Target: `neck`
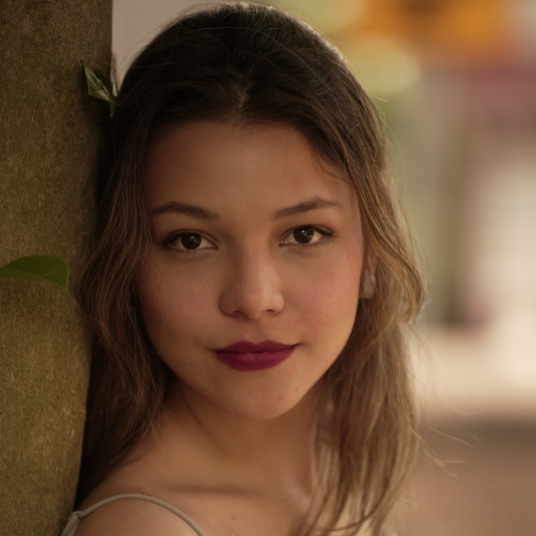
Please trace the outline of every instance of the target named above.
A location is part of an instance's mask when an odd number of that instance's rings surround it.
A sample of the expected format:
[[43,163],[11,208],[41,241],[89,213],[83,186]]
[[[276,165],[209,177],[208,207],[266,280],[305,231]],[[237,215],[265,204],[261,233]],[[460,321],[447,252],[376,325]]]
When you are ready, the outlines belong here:
[[[282,488],[310,497],[315,487],[315,456],[314,447],[320,386],[316,386],[294,407],[284,414],[270,420],[250,420],[235,416],[227,409],[216,406],[186,386],[178,383],[171,388],[166,404],[167,410],[157,424],[154,446],[167,459],[166,472],[176,473],[181,486],[240,490],[265,494],[271,490],[276,493]],[[199,466],[204,468],[200,475]]]

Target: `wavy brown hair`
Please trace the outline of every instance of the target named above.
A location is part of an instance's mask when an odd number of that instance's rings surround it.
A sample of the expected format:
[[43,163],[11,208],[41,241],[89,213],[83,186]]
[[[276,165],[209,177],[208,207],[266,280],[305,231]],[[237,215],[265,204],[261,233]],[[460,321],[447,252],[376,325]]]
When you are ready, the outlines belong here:
[[348,534],[357,534],[365,524],[378,535],[399,488],[413,463],[415,441],[413,409],[406,365],[405,329],[420,307],[424,293],[421,278],[399,223],[386,162],[386,146],[381,123],[373,104],[335,48],[303,22],[275,8],[256,4],[224,4],[183,16],[157,36],[137,57],[124,78],[118,95],[119,107],[109,125],[103,152],[97,197],[98,219],[95,250],[80,282],[80,300],[94,327],[95,338],[78,502],[121,463],[149,430],[153,418],[162,408],[170,373],[153,348],[145,332],[133,286],[149,250],[150,234],[143,189],[144,164],[149,145],[167,126],[208,120],[243,126],[267,123],[288,124],[304,135],[318,155],[345,171],[359,200],[367,249],[375,254],[376,292],[371,299],[361,300],[352,333],[341,355],[324,376],[325,393],[318,429],[318,454],[324,493],[322,525],[325,530],[334,529],[344,519]]

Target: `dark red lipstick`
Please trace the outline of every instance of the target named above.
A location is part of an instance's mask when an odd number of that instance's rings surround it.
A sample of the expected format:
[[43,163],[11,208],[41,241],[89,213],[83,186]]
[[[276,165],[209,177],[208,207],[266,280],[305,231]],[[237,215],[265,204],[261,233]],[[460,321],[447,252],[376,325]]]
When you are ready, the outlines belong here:
[[255,371],[274,367],[290,357],[297,345],[287,345],[271,341],[265,341],[258,343],[253,343],[245,341],[239,341],[221,349],[213,350],[217,359],[231,368],[240,371]]

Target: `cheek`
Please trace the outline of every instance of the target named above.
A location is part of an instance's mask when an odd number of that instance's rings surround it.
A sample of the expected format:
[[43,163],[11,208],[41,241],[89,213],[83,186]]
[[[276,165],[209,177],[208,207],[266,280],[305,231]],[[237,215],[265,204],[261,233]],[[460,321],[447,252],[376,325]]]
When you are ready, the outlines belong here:
[[136,286],[136,290],[141,309],[144,322],[149,335],[156,348],[160,347],[162,339],[181,335],[184,330],[190,333],[195,330],[195,324],[206,325],[207,308],[210,301],[206,292],[200,292],[199,289],[204,287],[194,283],[183,277],[178,277],[150,266],[145,269],[142,277]]
[[177,305],[177,314],[181,316],[181,319],[190,320],[193,318],[203,317],[206,315],[208,306],[211,302],[207,293],[192,287],[174,289],[173,294],[174,301]]
[[300,290],[295,295],[304,320],[315,329],[330,328],[334,327],[346,328],[353,325],[357,309],[359,296],[359,281],[360,269],[355,269],[352,265],[335,264],[319,273],[300,279]]

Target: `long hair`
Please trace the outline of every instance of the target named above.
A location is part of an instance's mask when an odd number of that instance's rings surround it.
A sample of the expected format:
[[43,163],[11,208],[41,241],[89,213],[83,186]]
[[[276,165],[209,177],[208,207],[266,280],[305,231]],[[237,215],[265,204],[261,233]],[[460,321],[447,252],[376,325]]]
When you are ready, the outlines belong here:
[[150,221],[145,205],[143,187],[144,164],[149,145],[166,126],[209,120],[242,126],[275,123],[291,126],[303,134],[317,154],[345,171],[356,194],[361,212],[366,244],[376,257],[376,292],[371,299],[361,300],[351,335],[342,353],[323,377],[325,389],[317,436],[319,464],[325,494],[322,526],[327,530],[339,526],[343,518],[350,534],[357,534],[365,524],[378,534],[400,486],[413,463],[415,439],[413,409],[406,365],[405,327],[419,309],[423,298],[423,283],[399,223],[386,161],[386,146],[381,123],[374,106],[337,50],[306,24],[274,7],[236,2],[186,14],[162,32],[138,55],[125,77],[118,94],[119,107],[110,123],[103,151],[97,197],[98,217],[95,249],[80,282],[80,300],[94,327],[95,341],[78,497],[79,501],[128,456],[150,428],[153,417],[162,409],[170,372],[155,352],[145,332],[133,285],[150,248]]

